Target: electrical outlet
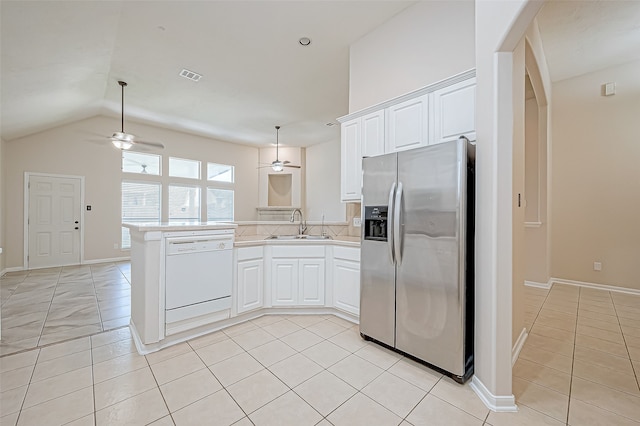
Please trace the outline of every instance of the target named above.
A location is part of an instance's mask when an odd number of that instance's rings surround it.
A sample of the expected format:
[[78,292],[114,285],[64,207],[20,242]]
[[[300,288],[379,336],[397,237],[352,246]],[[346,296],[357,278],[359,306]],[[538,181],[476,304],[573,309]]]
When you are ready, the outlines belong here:
[[360,227],[361,225],[361,218],[359,217],[354,217],[353,220],[353,226],[356,227]]
[[118,243],[114,243],[113,247],[114,249],[118,249],[119,248],[119,244]]
[[601,271],[602,269],[602,263],[600,262],[594,262],[593,267],[594,271]]

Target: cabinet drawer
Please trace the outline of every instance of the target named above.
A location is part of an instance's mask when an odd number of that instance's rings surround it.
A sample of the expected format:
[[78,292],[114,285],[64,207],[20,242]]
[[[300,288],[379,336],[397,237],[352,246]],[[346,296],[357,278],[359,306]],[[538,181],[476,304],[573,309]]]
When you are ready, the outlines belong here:
[[298,258],[321,257],[325,256],[325,246],[305,246],[297,245],[295,246],[276,246],[272,247],[272,257],[276,258],[279,257]]
[[246,247],[237,249],[237,260],[240,261],[252,259],[263,258],[263,246],[258,246],[256,247]]
[[360,261],[360,249],[346,247],[336,246],[333,249],[334,254],[334,258],[348,260],[358,262]]

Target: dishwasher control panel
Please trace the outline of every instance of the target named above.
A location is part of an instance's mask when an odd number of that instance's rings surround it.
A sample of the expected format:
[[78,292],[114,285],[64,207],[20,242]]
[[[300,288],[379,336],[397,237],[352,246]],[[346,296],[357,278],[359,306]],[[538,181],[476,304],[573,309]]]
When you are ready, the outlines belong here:
[[187,253],[223,250],[229,250],[233,248],[233,237],[225,236],[211,236],[211,237],[199,239],[200,238],[167,238],[166,243],[167,243],[166,252],[167,255],[173,255]]

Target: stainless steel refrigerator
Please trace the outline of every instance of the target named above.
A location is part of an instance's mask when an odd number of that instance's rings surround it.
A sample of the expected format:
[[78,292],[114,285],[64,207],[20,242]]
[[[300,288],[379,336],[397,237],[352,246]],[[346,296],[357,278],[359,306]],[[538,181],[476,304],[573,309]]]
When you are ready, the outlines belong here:
[[363,338],[376,341],[424,362],[462,383],[473,374],[473,280],[474,190],[474,147],[464,138],[455,141],[363,159],[363,186],[362,190],[364,219],[361,243],[361,286],[360,331]]

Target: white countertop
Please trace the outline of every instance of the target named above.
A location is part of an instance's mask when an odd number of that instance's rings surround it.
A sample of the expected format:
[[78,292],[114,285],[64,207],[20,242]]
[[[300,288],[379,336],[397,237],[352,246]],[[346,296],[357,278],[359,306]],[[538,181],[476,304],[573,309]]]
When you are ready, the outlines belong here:
[[240,236],[236,236],[234,247],[244,247],[260,245],[337,245],[353,247],[360,247],[360,237],[342,236],[336,236],[331,239],[313,239],[309,240],[303,239],[285,239],[281,240],[273,239],[268,239],[269,235],[244,235]]
[[162,232],[179,231],[201,231],[223,229],[233,229],[237,228],[237,224],[228,222],[173,222],[169,223],[163,222],[164,223],[152,222],[144,222],[140,223],[122,223],[122,226],[139,232],[162,231]]

